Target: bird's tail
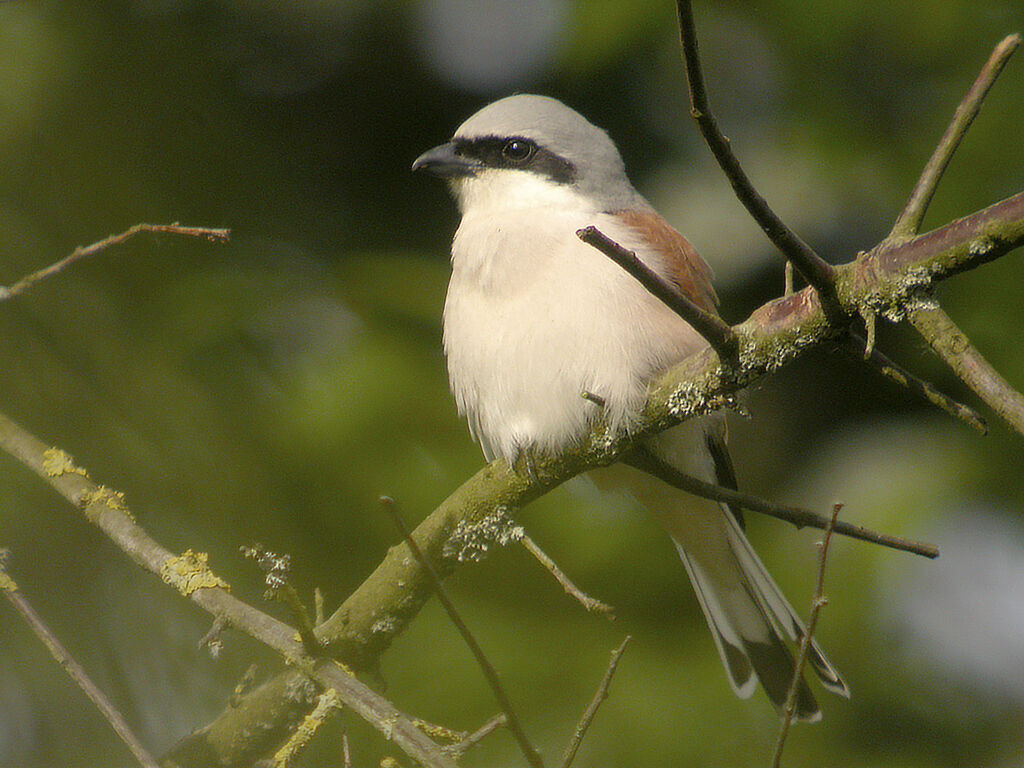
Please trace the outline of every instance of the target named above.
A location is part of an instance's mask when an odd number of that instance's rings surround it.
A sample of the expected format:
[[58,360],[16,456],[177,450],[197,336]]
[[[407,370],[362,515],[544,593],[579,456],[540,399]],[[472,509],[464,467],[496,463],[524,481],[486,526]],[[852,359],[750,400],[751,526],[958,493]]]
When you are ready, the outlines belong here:
[[[784,707],[795,669],[794,655],[786,639],[798,645],[806,631],[805,626],[766,570],[731,512],[725,508],[714,522],[705,515],[698,525],[684,513],[671,523],[663,518],[691,580],[733,688],[740,697],[750,697],[759,680],[770,699],[780,710]],[[806,659],[826,689],[848,698],[850,694],[846,683],[813,639]],[[795,716],[802,721],[816,721],[821,717],[817,702],[802,676],[797,691]]]

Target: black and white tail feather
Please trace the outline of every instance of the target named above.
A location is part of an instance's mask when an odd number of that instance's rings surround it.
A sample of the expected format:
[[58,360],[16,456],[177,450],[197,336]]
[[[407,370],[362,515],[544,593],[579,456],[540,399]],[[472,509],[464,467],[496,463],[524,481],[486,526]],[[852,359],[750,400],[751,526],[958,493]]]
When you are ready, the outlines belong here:
[[[696,557],[691,556],[675,535],[673,541],[693,586],[733,689],[742,698],[748,698],[760,683],[775,706],[783,710],[795,671],[796,660],[786,640],[798,646],[806,633],[806,627],[757,556],[744,533],[740,511],[723,504],[728,559],[723,563],[721,552],[715,564],[716,571],[731,570],[733,579],[710,578]],[[849,688],[813,637],[806,658],[825,689],[849,699]],[[820,709],[806,681],[800,676],[794,714],[799,721],[814,722],[821,719]],[[736,487],[730,459],[724,447],[709,435],[708,447],[712,455],[719,484]]]

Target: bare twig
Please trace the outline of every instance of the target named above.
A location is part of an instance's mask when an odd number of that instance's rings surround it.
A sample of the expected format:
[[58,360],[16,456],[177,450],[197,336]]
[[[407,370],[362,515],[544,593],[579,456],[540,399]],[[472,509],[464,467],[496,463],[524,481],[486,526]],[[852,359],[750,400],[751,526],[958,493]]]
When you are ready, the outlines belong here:
[[140,223],[119,234],[110,236],[88,246],[76,248],[72,253],[57,262],[24,277],[8,287],[0,286],[0,301],[17,296],[38,282],[59,272],[79,260],[93,256],[102,251],[124,242],[142,232],[171,234],[203,238],[216,243],[227,242],[231,230],[181,226],[177,224],[159,225]]
[[222,632],[225,628],[225,624],[223,620],[218,617],[214,619],[209,630],[197,643],[198,648],[207,648],[212,658],[217,659],[224,645],[221,639]]
[[1008,60],[1021,42],[1020,34],[1011,34],[1003,39],[995,48],[973,84],[959,105],[951,122],[922,172],[903,210],[897,219],[887,239],[896,240],[913,236],[919,231],[923,218],[940,179],[960,143],[980,109],[984,99]]
[[958,377],[965,383],[1010,426],[1019,434],[1024,435],[1024,396],[1010,385],[991,365],[970,342],[966,336],[942,309],[920,309],[910,314],[909,321],[934,350],[950,367]]
[[314,621],[317,626],[323,623],[325,617],[324,604],[324,598],[323,593],[320,587],[314,587]]
[[[789,522],[799,529],[806,526],[826,530],[831,524],[829,518],[803,508],[774,504],[763,499],[728,488],[706,482],[682,472],[644,448],[635,448],[632,452],[622,457],[621,461],[651,474],[675,487],[697,496],[731,504],[752,511],[768,515]],[[835,532],[856,539],[931,558],[937,558],[940,550],[934,545],[880,533],[861,526],[839,521],[833,525]]]
[[343,768],[352,768],[352,763],[350,747],[347,732],[342,734],[342,748]]
[[482,726],[462,740],[458,742],[443,748],[447,752],[457,757],[461,756],[467,751],[499,728],[507,723],[507,718],[506,713],[502,712],[495,715],[485,722]]
[[[874,348],[866,361],[883,375],[956,418],[961,420],[969,426],[982,434],[987,433],[987,426],[983,418],[973,409],[950,398],[928,381],[921,379],[898,365],[878,350]],[[863,340],[852,334],[842,348],[852,356],[862,360],[866,346]]]
[[735,361],[738,348],[738,341],[732,329],[717,315],[705,311],[643,263],[635,254],[612,240],[592,225],[576,231],[578,237],[610,258],[639,282],[652,294],[672,310],[696,330],[718,354],[723,363],[727,365]]
[[306,608],[294,587],[290,583],[286,582],[277,594],[289,607],[295,620],[297,629],[307,654],[312,657],[322,654],[323,650],[322,645],[316,637],[313,624]]
[[813,635],[822,607],[828,603],[823,594],[823,588],[829,547],[842,504],[834,504],[828,527],[825,530],[823,537],[819,543],[819,558],[815,588],[810,611],[805,631],[801,639],[793,676],[783,710],[780,728],[772,763],[773,768],[779,768],[784,745],[795,714],[797,697],[803,670],[812,642]]
[[614,607],[587,595],[576,585],[571,580],[558,566],[528,535],[524,534],[521,539],[522,544],[559,583],[566,593],[578,601],[587,611],[601,614],[614,622],[615,616],[615,611]]
[[420,549],[395,507],[394,500],[385,496],[380,499],[382,506],[391,516],[416,560],[420,563],[445,611],[476,659],[496,698],[507,718],[508,725],[528,763],[535,768],[543,768],[543,762],[539,754],[527,737],[495,670],[487,658],[482,649],[446,593],[439,577],[433,566]]
[[838,299],[835,284],[835,269],[826,262],[783,222],[756,190],[732,151],[729,141],[721,132],[711,110],[699,56],[695,22],[689,0],[677,0],[677,9],[681,43],[689,91],[691,116],[695,119],[705,140],[732,186],[738,198],[773,243],[819,294],[824,312],[833,325],[844,325],[845,314]]
[[43,621],[14,581],[0,563],[0,590],[23,618],[53,657],[107,720],[117,735],[132,753],[138,763],[146,768],[159,768],[157,761],[152,757],[134,734],[123,717],[99,688],[95,684],[84,669],[69,653]]
[[612,652],[607,669],[594,695],[581,717],[575,729],[572,737],[565,751],[560,768],[570,768],[581,744],[603,701],[607,698],[611,681],[615,673],[621,657],[632,638],[628,634],[619,646]]
[[864,361],[869,361],[873,356],[875,349],[877,334],[877,313],[871,308],[865,310],[861,312],[865,325],[866,335],[862,349],[862,357]]

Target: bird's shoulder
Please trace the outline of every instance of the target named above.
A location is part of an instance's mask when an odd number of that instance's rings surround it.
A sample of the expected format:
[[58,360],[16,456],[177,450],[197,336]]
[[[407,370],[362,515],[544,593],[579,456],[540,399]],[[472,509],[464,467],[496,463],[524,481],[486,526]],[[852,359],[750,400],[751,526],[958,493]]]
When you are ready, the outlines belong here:
[[715,313],[718,302],[712,283],[713,273],[688,240],[655,211],[638,209],[613,211],[613,215],[625,226],[632,231],[659,257],[666,277],[685,295],[703,309]]

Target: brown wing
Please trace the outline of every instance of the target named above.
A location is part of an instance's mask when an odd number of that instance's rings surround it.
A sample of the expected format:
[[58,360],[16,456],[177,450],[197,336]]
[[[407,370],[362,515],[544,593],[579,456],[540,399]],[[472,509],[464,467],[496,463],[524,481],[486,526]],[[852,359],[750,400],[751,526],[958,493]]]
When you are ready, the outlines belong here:
[[616,216],[661,254],[668,270],[667,278],[685,295],[704,310],[715,313],[718,301],[712,285],[712,272],[687,239],[655,212],[626,210],[614,212]]

